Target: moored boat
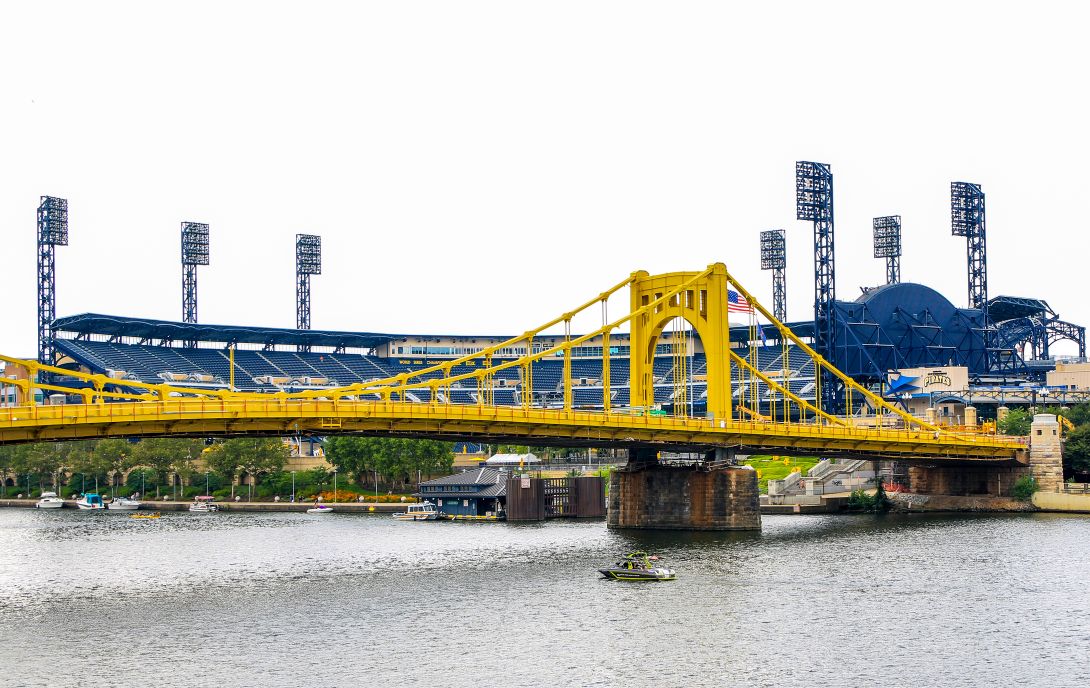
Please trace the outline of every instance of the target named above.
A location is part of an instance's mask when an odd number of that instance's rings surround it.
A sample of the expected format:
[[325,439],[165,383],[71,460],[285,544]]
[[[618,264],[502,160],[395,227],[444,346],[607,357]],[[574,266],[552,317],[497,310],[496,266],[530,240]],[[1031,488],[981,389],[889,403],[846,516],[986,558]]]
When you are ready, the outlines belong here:
[[62,508],[64,504],[63,499],[59,498],[56,493],[47,491],[42,493],[40,498],[34,507],[41,509],[49,509]]
[[626,555],[624,560],[616,563],[610,568],[598,569],[605,578],[616,580],[633,581],[669,581],[676,580],[676,574],[673,569],[666,568],[658,565],[659,558],[642,551],[638,551]]
[[133,511],[138,510],[141,506],[141,502],[133,499],[121,497],[116,497],[107,506],[108,510],[119,511]]
[[406,512],[398,513],[393,514],[393,518],[398,520],[413,521],[418,521],[437,520],[439,513],[435,504],[426,501],[420,504],[411,504],[407,506]]
[[306,513],[313,514],[320,514],[331,513],[335,510],[333,509],[334,508],[319,504],[311,508],[306,510]]
[[214,502],[214,497],[207,495],[203,495],[194,497],[194,502],[190,505],[188,510],[191,512],[200,513],[208,513],[217,511],[218,507]]
[[106,506],[102,499],[102,497],[96,493],[84,493],[76,503],[77,507],[81,510],[87,510],[92,511],[105,510]]

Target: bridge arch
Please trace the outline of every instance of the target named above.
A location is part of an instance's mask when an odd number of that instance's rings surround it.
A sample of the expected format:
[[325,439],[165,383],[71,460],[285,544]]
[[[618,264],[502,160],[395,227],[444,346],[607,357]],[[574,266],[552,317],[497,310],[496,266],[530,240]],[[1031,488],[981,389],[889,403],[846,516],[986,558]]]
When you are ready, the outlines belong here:
[[[689,323],[701,340],[707,361],[707,410],[710,418],[727,420],[731,418],[731,382],[728,350],[730,346],[727,304],[728,279],[725,264],[717,263],[709,267],[704,276],[696,280],[700,272],[676,272],[652,276],[644,271],[636,272],[630,287],[631,312],[636,313],[631,322],[630,347],[630,396],[632,405],[648,407],[654,405],[653,367],[656,348],[662,332],[670,321],[679,318]],[[667,293],[691,282],[687,287],[656,307],[638,312]]]

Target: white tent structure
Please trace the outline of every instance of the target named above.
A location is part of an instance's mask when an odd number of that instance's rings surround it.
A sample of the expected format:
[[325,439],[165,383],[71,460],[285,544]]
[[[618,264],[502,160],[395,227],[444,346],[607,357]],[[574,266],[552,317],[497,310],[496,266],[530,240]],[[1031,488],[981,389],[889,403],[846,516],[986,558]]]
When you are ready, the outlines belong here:
[[525,454],[495,454],[485,461],[485,465],[491,466],[504,465],[508,466],[512,465],[516,466],[523,465],[537,464],[541,463],[540,459],[535,455],[531,453]]

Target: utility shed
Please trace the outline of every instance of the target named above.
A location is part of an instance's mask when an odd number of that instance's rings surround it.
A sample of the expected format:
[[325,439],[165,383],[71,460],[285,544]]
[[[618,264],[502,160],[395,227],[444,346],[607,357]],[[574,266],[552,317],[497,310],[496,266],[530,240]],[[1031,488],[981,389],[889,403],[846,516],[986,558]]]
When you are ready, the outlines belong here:
[[482,467],[420,483],[418,490],[413,496],[435,503],[440,512],[450,515],[464,515],[477,516],[497,513],[502,510],[506,499],[507,480],[509,472],[501,469]]

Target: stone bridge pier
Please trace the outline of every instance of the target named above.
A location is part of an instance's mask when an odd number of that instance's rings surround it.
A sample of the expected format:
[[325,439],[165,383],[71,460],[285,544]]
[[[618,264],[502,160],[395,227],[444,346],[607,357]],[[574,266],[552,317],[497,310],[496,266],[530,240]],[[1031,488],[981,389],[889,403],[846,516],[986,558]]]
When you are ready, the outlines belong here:
[[985,495],[999,497],[1009,497],[1014,483],[1023,476],[1035,477],[1041,491],[1058,491],[1063,483],[1062,450],[1059,425],[1056,416],[1051,414],[1038,414],[1034,416],[1029,438],[1028,464],[1015,466],[988,466],[968,465],[940,466],[914,466],[909,468],[909,491],[918,494],[963,496],[972,495]]
[[687,530],[759,530],[761,526],[758,482],[755,470],[731,465],[709,466],[674,466],[659,464],[653,450],[632,449],[626,467],[612,471],[608,502],[607,525],[612,528],[666,529]]

